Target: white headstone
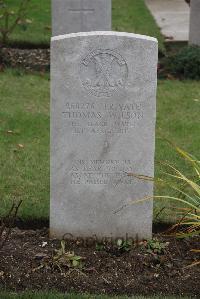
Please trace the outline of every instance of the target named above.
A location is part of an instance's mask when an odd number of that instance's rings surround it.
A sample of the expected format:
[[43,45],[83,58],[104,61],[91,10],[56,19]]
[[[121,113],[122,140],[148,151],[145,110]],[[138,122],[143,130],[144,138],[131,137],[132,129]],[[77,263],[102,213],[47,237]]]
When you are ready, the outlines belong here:
[[191,0],[190,5],[190,26],[189,39],[189,43],[195,45],[199,45],[200,47],[200,0]]
[[52,36],[62,35],[68,33],[83,32],[101,30],[111,30],[111,0],[52,0]]
[[139,204],[133,204],[134,201],[149,196],[153,196],[153,183],[127,175],[133,173],[139,175],[154,176],[154,154],[156,107],[157,59],[157,40],[150,37],[126,33],[108,32],[91,32],[72,34],[52,38],[52,54],[51,69],[52,73],[51,106],[51,203],[50,228],[52,236],[60,237],[69,233],[76,237],[78,236],[117,237],[150,238],[152,233],[152,201],[148,200]]

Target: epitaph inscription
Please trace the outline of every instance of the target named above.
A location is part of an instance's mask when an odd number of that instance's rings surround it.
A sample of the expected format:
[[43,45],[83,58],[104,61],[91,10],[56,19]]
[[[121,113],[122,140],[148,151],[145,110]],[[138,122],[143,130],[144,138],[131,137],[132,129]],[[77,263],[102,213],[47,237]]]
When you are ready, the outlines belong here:
[[82,61],[80,70],[82,83],[87,90],[93,94],[98,97],[105,97],[103,96],[110,97],[115,92],[124,88],[127,80],[128,74],[128,68],[126,63],[123,57],[119,54],[112,50],[97,50],[87,55]]
[[153,204],[151,199],[140,204],[134,204],[135,200],[153,196],[153,181],[138,179],[142,176],[154,177],[154,159],[156,100],[157,52],[157,41],[153,38],[133,34],[112,32],[91,32],[65,35],[53,38],[51,52],[51,163],[51,206],[50,229],[52,237],[61,237],[66,234],[71,234],[75,237],[86,237],[95,235],[99,238],[104,237],[124,237],[128,234],[131,238],[152,238],[152,224]]
[[75,184],[80,185],[78,184],[91,185],[111,185],[116,186],[120,184],[133,184],[133,180],[130,174],[134,172],[133,165],[133,161],[129,160],[115,160],[109,159],[111,160],[73,160],[72,166],[70,174],[71,178],[71,184]]

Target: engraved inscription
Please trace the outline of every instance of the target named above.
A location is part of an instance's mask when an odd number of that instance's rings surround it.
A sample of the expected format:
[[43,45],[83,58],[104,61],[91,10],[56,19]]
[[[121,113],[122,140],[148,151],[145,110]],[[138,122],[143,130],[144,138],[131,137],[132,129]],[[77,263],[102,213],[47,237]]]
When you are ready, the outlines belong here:
[[125,86],[127,80],[128,74],[128,68],[126,62],[122,56],[112,50],[96,50],[88,55],[81,61],[80,72],[82,84],[85,88],[87,90],[94,95],[98,97],[109,97],[113,95],[116,91],[123,90]]
[[128,160],[85,160],[79,159],[81,160],[73,160],[70,175],[71,185],[78,185],[82,184],[87,185],[106,185],[110,184],[114,185],[125,184],[133,184],[133,179],[126,174],[133,172],[132,161]]
[[65,109],[62,113],[64,118],[68,121],[68,125],[72,128],[72,134],[124,134],[128,133],[130,129],[134,129],[139,121],[140,123],[144,118],[145,104],[144,102],[136,103],[131,102],[115,104],[102,101],[103,102],[92,102],[88,103],[74,102],[67,102],[65,105]]

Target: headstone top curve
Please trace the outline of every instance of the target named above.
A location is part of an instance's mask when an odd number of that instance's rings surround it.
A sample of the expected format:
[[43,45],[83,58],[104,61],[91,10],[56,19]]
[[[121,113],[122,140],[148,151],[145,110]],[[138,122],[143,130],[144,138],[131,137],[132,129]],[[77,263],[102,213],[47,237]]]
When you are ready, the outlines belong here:
[[132,38],[143,40],[147,40],[152,41],[158,43],[158,41],[156,38],[144,35],[137,34],[124,32],[110,31],[93,31],[91,32],[83,32],[73,33],[62,35],[52,37],[51,40],[52,42],[66,39],[75,37],[79,37],[98,36],[116,36],[120,37],[120,36]]

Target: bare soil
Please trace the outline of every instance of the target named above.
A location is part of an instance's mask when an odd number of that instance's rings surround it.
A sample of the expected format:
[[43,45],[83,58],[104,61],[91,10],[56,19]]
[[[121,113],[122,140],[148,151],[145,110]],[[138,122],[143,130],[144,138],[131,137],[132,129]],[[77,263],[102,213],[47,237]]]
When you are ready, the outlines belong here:
[[19,68],[23,69],[27,71],[38,71],[42,72],[49,71],[50,69],[50,49],[27,49],[7,48],[1,48],[0,51],[0,68],[9,67],[15,68]]
[[148,295],[152,294],[183,295],[189,295],[195,298],[200,298],[200,266],[191,264],[200,260],[200,255],[190,250],[199,248],[200,241],[200,237],[194,237],[187,240],[178,240],[172,237],[165,237],[155,233],[154,237],[158,238],[159,242],[166,245],[165,249],[160,253],[147,250],[147,241],[139,242],[133,246],[128,251],[115,245],[97,246],[93,244],[85,246],[81,243],[76,241],[66,241],[66,252],[70,251],[74,251],[75,255],[81,256],[83,259],[82,267],[71,267],[61,259],[55,260],[56,250],[61,248],[60,241],[49,239],[47,227],[43,229],[29,230],[14,228],[9,238],[7,243],[0,252],[0,288],[14,291],[37,290],[55,290],[63,292],[82,292],[105,294],[124,294],[128,295],[139,294]]

